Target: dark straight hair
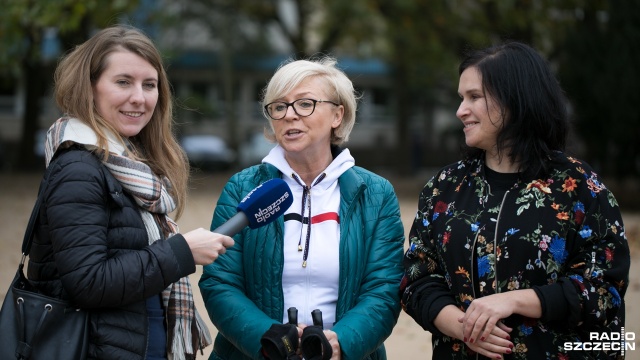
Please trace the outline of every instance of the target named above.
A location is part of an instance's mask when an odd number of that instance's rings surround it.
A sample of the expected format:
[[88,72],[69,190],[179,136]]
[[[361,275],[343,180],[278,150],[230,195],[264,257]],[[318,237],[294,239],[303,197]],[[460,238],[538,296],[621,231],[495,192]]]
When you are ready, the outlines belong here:
[[[483,92],[491,96],[500,108],[500,112],[505,118],[497,136],[497,147],[499,156],[507,156],[513,161],[519,164],[519,171],[523,173],[524,179],[545,177],[549,175],[549,160],[553,158],[553,151],[564,151],[569,130],[569,122],[568,103],[564,92],[546,60],[531,47],[521,42],[511,41],[469,53],[459,66],[459,75],[468,68],[473,67],[481,74]],[[478,157],[485,152],[476,148],[471,148],[465,145],[463,151],[466,159]]]

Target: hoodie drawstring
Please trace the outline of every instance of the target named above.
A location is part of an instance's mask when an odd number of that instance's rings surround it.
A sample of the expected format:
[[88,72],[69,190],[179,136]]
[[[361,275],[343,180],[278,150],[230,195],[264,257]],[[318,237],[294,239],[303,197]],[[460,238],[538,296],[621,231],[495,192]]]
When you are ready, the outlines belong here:
[[[301,211],[302,225],[307,224],[307,230],[304,250],[302,267],[306,268],[309,249],[310,238],[311,228],[311,196],[310,192],[311,188],[316,185],[320,182],[326,177],[326,173],[322,173],[312,185],[310,186],[305,185],[295,174],[292,174],[292,178],[303,188],[302,201]],[[298,251],[303,251],[301,243],[302,237],[302,227],[301,232],[300,239],[298,245]],[[305,208],[309,209],[308,210],[308,217],[305,217]]]

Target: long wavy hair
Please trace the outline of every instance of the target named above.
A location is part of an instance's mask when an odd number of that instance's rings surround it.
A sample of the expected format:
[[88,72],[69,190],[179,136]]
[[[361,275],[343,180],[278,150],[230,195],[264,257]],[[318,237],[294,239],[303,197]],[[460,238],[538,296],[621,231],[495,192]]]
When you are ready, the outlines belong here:
[[[570,126],[568,104],[565,94],[545,59],[531,47],[521,42],[510,41],[505,43],[469,53],[459,66],[459,74],[471,67],[476,68],[481,75],[483,92],[493,98],[505,118],[497,136],[497,148],[499,157],[506,156],[513,162],[519,165],[519,171],[527,178],[541,178],[550,174],[550,162],[554,151],[564,151]],[[485,151],[463,145],[463,152],[466,159],[481,157]]]
[[[97,113],[93,95],[93,87],[106,68],[108,56],[113,52],[125,50],[134,53],[149,62],[158,73],[158,100],[150,122],[130,141],[133,146],[129,154],[132,158],[145,162],[158,176],[166,176],[172,184],[170,191],[177,205],[177,219],[181,215],[184,209],[188,187],[189,165],[184,152],[177,142],[174,132],[173,103],[169,82],[163,64],[161,55],[153,43],[142,31],[128,26],[118,25],[101,30],[84,43],[76,47],[60,60],[54,75],[54,94],[57,105],[66,115],[81,120],[94,130],[97,135],[99,148],[109,149],[105,130],[118,135],[117,130]],[[108,154],[104,152],[105,159]]]

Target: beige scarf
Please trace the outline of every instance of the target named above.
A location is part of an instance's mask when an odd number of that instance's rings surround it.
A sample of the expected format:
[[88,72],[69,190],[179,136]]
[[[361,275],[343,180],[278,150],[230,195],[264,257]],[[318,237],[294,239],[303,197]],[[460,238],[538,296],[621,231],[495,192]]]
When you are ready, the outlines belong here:
[[[135,200],[146,228],[150,244],[164,237],[164,228],[171,235],[178,232],[178,225],[167,215],[175,209],[176,205],[169,192],[170,184],[166,177],[161,178],[154,174],[147,164],[126,157],[125,147],[113,134],[108,133],[108,159],[102,162]],[[168,352],[175,359],[195,359],[195,349],[202,349],[211,344],[211,336],[205,324],[195,308],[191,286],[187,276],[164,289],[162,295],[168,327]],[[90,150],[97,149],[97,136],[93,130],[78,119],[63,117],[55,122],[48,131],[45,146],[46,164],[48,165],[57,150],[75,144],[81,145]]]

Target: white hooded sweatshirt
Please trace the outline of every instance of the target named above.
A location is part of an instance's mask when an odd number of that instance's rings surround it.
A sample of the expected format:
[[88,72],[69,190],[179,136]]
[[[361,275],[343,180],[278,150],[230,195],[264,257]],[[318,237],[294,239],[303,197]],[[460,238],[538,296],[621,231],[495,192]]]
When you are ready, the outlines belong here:
[[[284,304],[283,323],[289,322],[287,309],[294,307],[298,309],[298,322],[307,325],[314,325],[310,313],[317,308],[322,311],[324,329],[331,329],[335,321],[336,305],[338,299],[339,277],[339,261],[340,221],[339,216],[340,194],[338,179],[345,171],[354,166],[355,162],[348,149],[344,149],[312,183],[305,200],[304,213],[302,208],[303,202],[304,186],[300,176],[291,168],[285,159],[283,149],[276,145],[262,161],[274,165],[283,173],[283,178],[291,189],[294,201],[285,214],[283,287],[284,295]],[[311,219],[311,228],[308,234],[309,212]],[[306,254],[306,266],[302,265]],[[309,239],[307,248],[307,236]]]

